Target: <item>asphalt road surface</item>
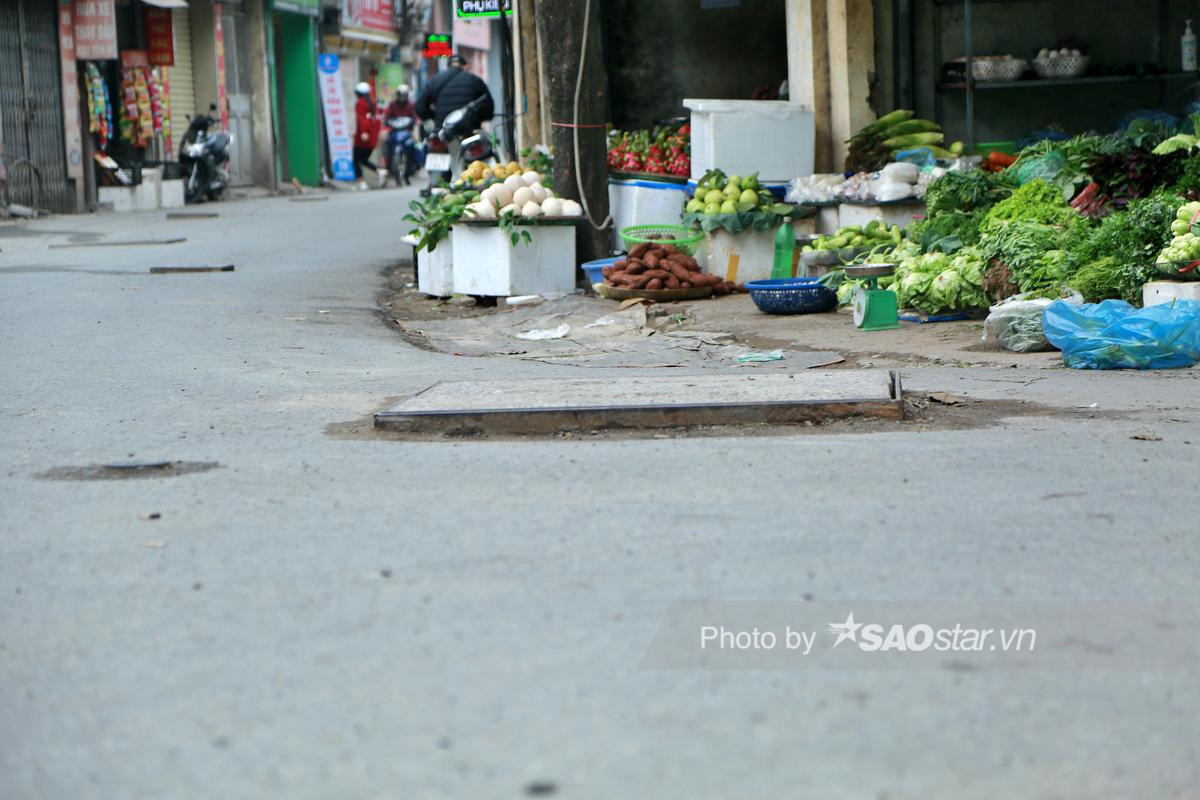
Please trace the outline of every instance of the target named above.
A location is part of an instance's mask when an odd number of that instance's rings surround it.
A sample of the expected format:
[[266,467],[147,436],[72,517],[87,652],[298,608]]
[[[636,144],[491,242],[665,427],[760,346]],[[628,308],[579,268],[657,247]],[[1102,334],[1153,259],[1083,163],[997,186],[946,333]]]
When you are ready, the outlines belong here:
[[[1200,371],[1145,374],[913,366],[904,370],[907,388],[1042,404],[1043,414],[999,414],[982,426],[859,432],[844,427],[801,435],[411,442],[332,435],[331,430],[439,380],[591,375],[587,369],[441,355],[404,344],[375,311],[382,270],[401,257],[407,192],[344,193],[313,204],[278,198],[217,204],[218,219],[166,220],[160,215],[61,217],[0,227],[0,798],[12,800],[147,798],[850,798],[1192,798],[1200,784],[1200,672],[1177,652],[1198,645]],[[1024,624],[1047,629],[1036,654],[974,663],[970,654],[816,669],[735,653],[717,669],[684,660],[667,669],[648,655],[679,603],[715,604],[749,600],[792,613],[831,647],[824,625],[883,606],[905,625],[965,603],[999,612],[1028,609]],[[199,463],[192,473],[104,481],[76,468],[127,461]],[[148,275],[150,265],[231,264],[235,273]],[[172,245],[49,248],[50,244],[187,237]],[[1061,609],[1099,609],[1075,633],[1055,629]]]

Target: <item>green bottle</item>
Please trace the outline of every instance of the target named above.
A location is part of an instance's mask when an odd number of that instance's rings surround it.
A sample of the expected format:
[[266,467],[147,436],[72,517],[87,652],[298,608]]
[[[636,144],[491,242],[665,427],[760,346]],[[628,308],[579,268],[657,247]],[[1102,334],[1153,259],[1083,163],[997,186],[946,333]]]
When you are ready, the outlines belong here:
[[795,236],[792,224],[789,220],[785,220],[779,227],[775,238],[773,267],[771,275],[771,279],[785,279],[793,277],[793,264],[795,244]]

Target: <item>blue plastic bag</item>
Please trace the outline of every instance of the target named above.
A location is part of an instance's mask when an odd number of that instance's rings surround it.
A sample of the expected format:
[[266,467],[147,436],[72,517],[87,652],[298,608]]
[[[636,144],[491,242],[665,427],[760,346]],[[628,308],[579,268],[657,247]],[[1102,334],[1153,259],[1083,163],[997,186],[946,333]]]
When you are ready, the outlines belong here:
[[1107,300],[1097,304],[1073,305],[1064,301],[1055,301],[1043,311],[1043,330],[1049,342],[1062,351],[1065,365],[1078,369],[1159,369],[1189,367],[1200,361],[1200,302],[1185,300],[1138,309],[1123,301]]

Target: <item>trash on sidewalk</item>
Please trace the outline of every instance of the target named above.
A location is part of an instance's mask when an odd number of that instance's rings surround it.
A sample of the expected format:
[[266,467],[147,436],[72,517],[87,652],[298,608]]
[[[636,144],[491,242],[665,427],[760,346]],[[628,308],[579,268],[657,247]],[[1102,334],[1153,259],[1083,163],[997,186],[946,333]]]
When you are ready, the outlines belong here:
[[1200,361],[1200,302],[1187,300],[1138,309],[1123,301],[1107,300],[1100,303],[1076,306],[1064,301],[1055,301],[1043,311],[1043,326],[1047,340],[1063,352],[1063,359],[1067,366],[1079,369],[1158,369],[1189,367]]
[[745,353],[735,356],[735,360],[741,363],[758,363],[783,360],[785,355],[781,349],[767,352],[751,352]]
[[515,334],[515,338],[531,341],[538,341],[564,338],[570,331],[570,326],[564,323],[553,329],[535,329]]

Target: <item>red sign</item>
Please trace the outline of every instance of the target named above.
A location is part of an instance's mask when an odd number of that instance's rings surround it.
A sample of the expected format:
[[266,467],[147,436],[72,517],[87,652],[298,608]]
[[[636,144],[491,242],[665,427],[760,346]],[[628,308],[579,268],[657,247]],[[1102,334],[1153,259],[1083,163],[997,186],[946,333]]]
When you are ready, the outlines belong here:
[[115,0],[75,0],[74,15],[74,26],[76,58],[80,60],[112,60],[118,57],[115,11]]
[[74,26],[71,0],[61,0],[59,7],[59,44],[65,140],[67,160],[67,174],[71,177],[78,178],[83,176],[82,157],[82,136],[78,92],[77,73],[74,38]]
[[221,128],[228,131],[228,102],[227,98],[224,42],[222,22],[222,11],[221,4],[214,2],[215,57],[217,77],[216,85]]
[[343,24],[353,27],[371,28],[390,32],[395,30],[395,14],[392,0],[343,0]]
[[150,63],[147,52],[143,50],[126,50],[120,52],[120,58],[122,69],[139,68],[150,67]]
[[427,33],[422,54],[424,59],[431,59],[452,56],[454,53],[451,35],[446,33]]
[[173,33],[172,17],[170,10],[149,6],[145,6],[144,27],[149,63],[156,66],[174,66]]

